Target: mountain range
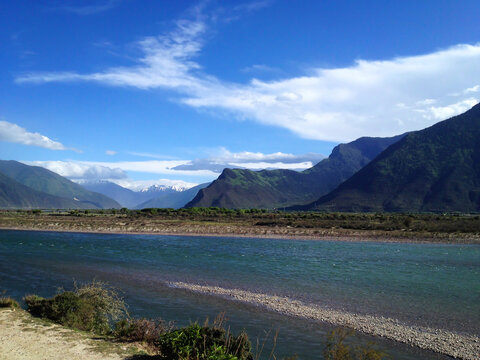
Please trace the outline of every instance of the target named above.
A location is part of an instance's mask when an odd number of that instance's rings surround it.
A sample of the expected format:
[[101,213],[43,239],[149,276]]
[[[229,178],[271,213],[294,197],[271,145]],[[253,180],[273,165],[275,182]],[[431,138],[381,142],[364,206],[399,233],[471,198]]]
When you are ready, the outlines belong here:
[[186,207],[207,207],[214,206],[230,208],[281,208],[297,204],[305,204],[331,191],[367,164],[381,152],[392,144],[400,140],[405,135],[400,135],[395,137],[381,138],[363,137],[349,143],[336,146],[328,158],[324,159],[314,166],[302,172],[287,170],[269,170],[255,171],[243,169],[225,169],[217,180],[199,192],[193,200],[186,205]]
[[480,103],[467,112],[438,123],[428,128],[389,138],[363,137],[352,142],[336,146],[328,157],[309,169],[299,172],[288,170],[271,170],[253,171],[245,169],[224,169],[217,180],[188,189],[181,189],[165,186],[155,186],[139,191],[131,191],[113,183],[105,181],[81,184],[82,186],[44,168],[26,165],[16,161],[0,161],[0,208],[59,208],[78,209],[101,208],[194,207],[259,208],[281,208],[295,210],[394,212],[480,212]]
[[306,206],[295,207],[296,209],[346,211],[435,212],[453,211],[462,212],[480,212],[480,103],[467,112],[436,124],[426,129],[409,133],[403,139],[389,147],[374,160],[342,184],[337,189]]

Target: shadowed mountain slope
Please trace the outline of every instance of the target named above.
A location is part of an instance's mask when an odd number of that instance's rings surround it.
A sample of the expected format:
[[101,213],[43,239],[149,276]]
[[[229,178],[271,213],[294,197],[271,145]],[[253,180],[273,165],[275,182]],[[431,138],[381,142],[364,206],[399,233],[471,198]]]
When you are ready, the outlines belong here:
[[368,163],[387,147],[400,139],[404,134],[389,138],[374,138],[364,137],[347,144],[341,144],[335,147],[329,157],[321,161],[313,167],[302,172],[298,172],[290,170],[270,170],[254,171],[243,169],[224,169],[219,178],[206,188],[199,191],[197,195],[186,207],[206,207],[215,206],[229,208],[280,208],[295,204],[309,203],[314,199],[329,192]]
[[36,191],[58,197],[77,202],[81,202],[85,204],[77,207],[86,208],[117,208],[121,207],[117,202],[102,194],[92,192],[85,189],[79,185],[53,172],[41,167],[33,166],[29,166],[16,161],[10,161],[0,160],[0,172],[19,183]]
[[74,209],[87,208],[87,206],[83,203],[51,195],[34,190],[0,173],[0,208],[5,209]]
[[359,211],[442,212],[446,211],[473,212],[480,211],[480,104],[462,114],[436,124],[423,130],[410,133],[401,140],[388,148],[373,161],[329,194],[306,206],[296,208],[308,210]]

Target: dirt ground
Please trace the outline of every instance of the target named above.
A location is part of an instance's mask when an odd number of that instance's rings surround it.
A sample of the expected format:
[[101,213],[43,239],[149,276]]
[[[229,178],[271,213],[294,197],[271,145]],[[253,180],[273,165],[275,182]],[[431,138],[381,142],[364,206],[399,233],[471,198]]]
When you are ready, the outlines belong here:
[[138,359],[142,358],[138,349],[128,345],[110,342],[104,339],[96,338],[90,334],[72,330],[39,319],[33,318],[23,310],[0,309],[0,360],[63,360],[67,359],[72,360],[82,359],[93,360],[109,360]]

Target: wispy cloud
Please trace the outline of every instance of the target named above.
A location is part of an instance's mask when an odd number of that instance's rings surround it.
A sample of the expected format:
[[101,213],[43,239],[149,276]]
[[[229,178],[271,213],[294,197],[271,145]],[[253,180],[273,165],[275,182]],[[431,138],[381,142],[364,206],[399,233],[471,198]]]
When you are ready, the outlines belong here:
[[73,180],[85,181],[98,180],[107,180],[122,184],[132,183],[131,176],[136,173],[165,176],[182,178],[189,177],[197,179],[214,180],[226,168],[245,168],[254,170],[267,169],[283,169],[302,170],[310,167],[325,157],[321,155],[312,153],[299,155],[287,154],[279,152],[268,154],[257,152],[231,152],[225,148],[215,149],[211,157],[191,160],[155,160],[133,161],[82,161],[76,160],[54,161],[30,161],[24,162],[30,165],[42,166],[61,175]]
[[[199,14],[195,18],[178,20],[172,32],[156,37],[148,37],[137,43],[144,55],[131,67],[113,67],[97,73],[83,74],[72,72],[29,73],[16,78],[17,83],[32,83],[90,81],[114,86],[133,87],[146,90],[157,88],[170,89],[181,96],[176,100],[195,108],[209,108],[231,113],[241,119],[249,119],[263,124],[285,128],[304,138],[333,141],[348,141],[363,136],[388,136],[422,128],[431,125],[443,117],[458,114],[479,100],[480,96],[476,96],[480,79],[480,44],[455,46],[427,54],[375,61],[357,60],[350,67],[334,68],[315,68],[300,76],[273,81],[252,80],[246,84],[228,82],[205,73],[195,59],[202,49],[209,23]],[[453,102],[452,93],[458,98]]]
[[62,5],[52,8],[55,10],[64,11],[74,13],[80,15],[91,15],[101,13],[109,10],[115,7],[121,0],[94,0],[92,1],[87,1],[83,3],[86,5],[71,4],[70,6],[70,1],[66,2]]
[[186,164],[179,165],[174,168],[176,170],[207,170],[219,173],[226,168],[242,168],[255,170],[268,169],[280,169],[303,170],[312,166],[324,158],[322,154],[311,153],[299,155],[289,154],[278,152],[269,154],[265,154],[258,152],[243,152],[233,153],[223,147],[218,149],[216,154],[210,157],[197,159],[191,161]]
[[36,146],[52,150],[73,150],[78,152],[78,150],[71,148],[67,148],[61,143],[53,140],[39,133],[34,132],[30,132],[16,124],[5,121],[0,121],[0,141],[4,141],[8,142],[17,143],[30,146]]
[[280,73],[281,71],[280,69],[263,64],[255,64],[241,69],[242,72],[247,73]]
[[242,12],[249,12],[256,11],[271,5],[273,1],[271,0],[260,0],[262,1],[257,1],[247,2],[236,5],[233,9],[233,11]]
[[138,161],[114,161],[108,162],[67,160],[65,161],[37,161],[29,162],[29,164],[45,167],[52,171],[56,172],[63,176],[74,179],[123,179],[127,177],[127,172],[132,173],[144,173],[158,175],[198,176],[204,176],[212,179],[219,175],[214,172],[209,170],[176,170],[175,167],[189,163],[189,160],[160,160]]
[[130,155],[146,158],[156,159],[173,160],[174,160],[179,158],[168,155],[154,153],[146,152],[127,151],[126,153]]

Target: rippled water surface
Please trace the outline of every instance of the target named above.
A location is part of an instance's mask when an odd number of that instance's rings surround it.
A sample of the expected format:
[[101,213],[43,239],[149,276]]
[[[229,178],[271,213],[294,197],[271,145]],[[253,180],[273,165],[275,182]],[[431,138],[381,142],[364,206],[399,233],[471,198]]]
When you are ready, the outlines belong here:
[[[17,231],[0,231],[0,289],[8,290],[8,295],[18,298],[30,293],[51,297],[59,286],[72,287],[72,280],[85,281],[95,278],[107,281],[122,290],[133,314],[137,316],[154,317],[176,320],[180,326],[225,311],[233,330],[247,329],[252,338],[262,337],[266,330],[279,331],[277,354],[281,356],[297,353],[303,359],[318,359],[321,352],[323,338],[329,326],[291,318],[265,311],[261,308],[170,288],[165,285],[165,281],[179,281],[251,290],[271,294],[279,294],[334,308],[393,317],[405,322],[470,333],[479,334],[480,314],[480,246],[470,245],[408,244],[208,237],[84,234]],[[444,357],[384,340],[379,344],[398,359],[440,359]],[[368,337],[357,336],[353,341],[366,341]]]

